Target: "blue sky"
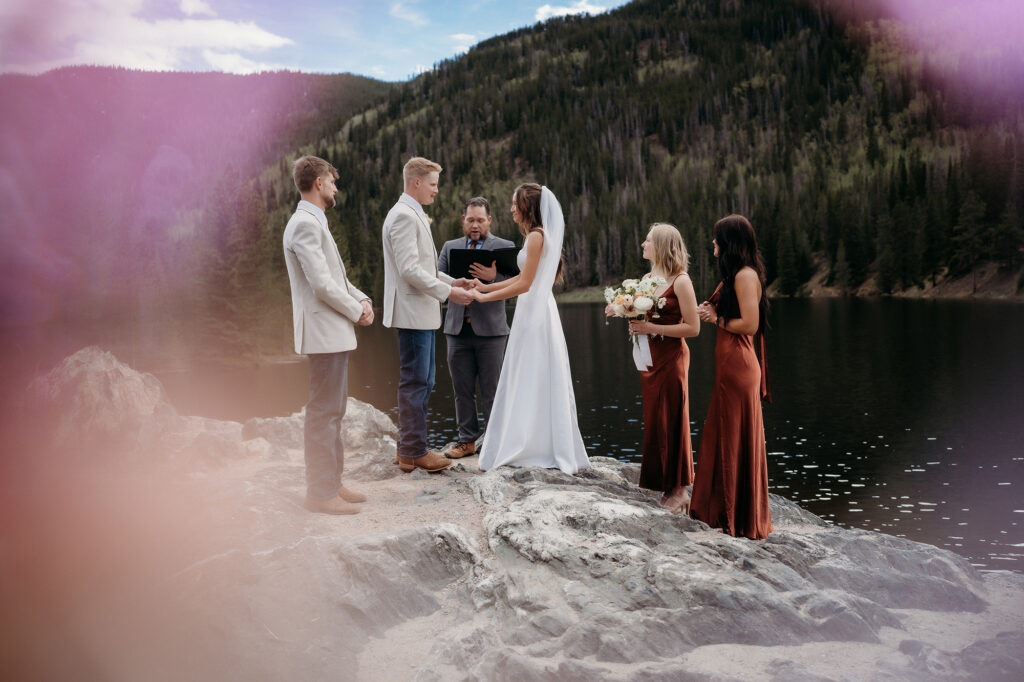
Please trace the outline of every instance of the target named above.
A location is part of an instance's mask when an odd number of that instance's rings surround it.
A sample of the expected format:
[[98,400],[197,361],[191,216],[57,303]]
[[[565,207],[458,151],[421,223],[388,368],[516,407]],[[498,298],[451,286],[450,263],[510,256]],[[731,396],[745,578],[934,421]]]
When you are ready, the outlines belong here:
[[444,59],[461,53],[477,42],[555,16],[585,12],[595,14],[627,3],[621,0],[313,0],[285,2],[275,0],[1,0],[0,5],[0,72],[36,73],[71,64],[94,64],[152,70],[214,70],[238,73],[282,69],[327,73],[350,72],[386,80],[405,80]]

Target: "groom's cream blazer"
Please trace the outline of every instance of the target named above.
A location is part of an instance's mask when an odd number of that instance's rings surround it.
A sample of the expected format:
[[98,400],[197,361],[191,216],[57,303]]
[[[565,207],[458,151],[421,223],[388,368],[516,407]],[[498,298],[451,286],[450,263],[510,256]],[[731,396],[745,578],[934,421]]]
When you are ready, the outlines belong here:
[[396,328],[426,330],[439,328],[441,324],[440,303],[449,297],[453,278],[437,269],[437,253],[426,217],[411,198],[404,194],[387,214],[382,230],[385,281],[383,307],[383,326]]
[[331,233],[315,212],[300,202],[284,231],[283,244],[291,291],[293,314],[295,352],[300,354],[341,352],[354,350],[357,345],[354,327],[363,313],[361,301],[370,299],[348,281],[339,251]]

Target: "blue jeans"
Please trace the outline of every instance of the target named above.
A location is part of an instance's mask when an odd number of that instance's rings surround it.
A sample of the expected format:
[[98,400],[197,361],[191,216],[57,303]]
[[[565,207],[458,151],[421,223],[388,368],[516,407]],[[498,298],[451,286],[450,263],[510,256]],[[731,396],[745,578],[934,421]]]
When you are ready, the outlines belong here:
[[306,469],[307,497],[325,500],[336,497],[343,469],[344,451],[341,427],[347,404],[347,378],[348,352],[309,354],[310,385],[304,423],[304,449]]
[[400,359],[398,394],[399,425],[398,455],[405,458],[418,458],[427,454],[427,410],[429,398],[435,382],[435,330],[398,329],[399,361]]

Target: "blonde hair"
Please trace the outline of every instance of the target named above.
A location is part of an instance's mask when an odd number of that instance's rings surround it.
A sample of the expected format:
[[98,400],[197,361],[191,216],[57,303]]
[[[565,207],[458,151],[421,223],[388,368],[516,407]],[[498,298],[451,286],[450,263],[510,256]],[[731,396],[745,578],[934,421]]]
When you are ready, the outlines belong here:
[[652,255],[652,271],[658,271],[662,275],[667,277],[677,273],[686,273],[688,269],[689,255],[682,237],[679,231],[674,225],[666,223],[653,223],[649,229],[649,238],[653,246]]
[[410,183],[414,178],[423,178],[433,172],[441,173],[443,169],[439,164],[423,157],[413,157],[407,161],[403,169],[403,179],[406,184]]

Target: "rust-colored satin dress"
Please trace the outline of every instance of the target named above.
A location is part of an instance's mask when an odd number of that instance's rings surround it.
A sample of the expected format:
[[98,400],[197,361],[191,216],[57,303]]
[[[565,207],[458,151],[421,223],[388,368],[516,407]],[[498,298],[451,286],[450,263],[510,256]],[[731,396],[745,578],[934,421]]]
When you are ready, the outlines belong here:
[[[768,393],[766,377],[754,346],[755,337],[735,334],[716,327],[715,362],[715,381],[708,413],[701,438],[696,467],[696,475],[690,509],[691,516],[732,535],[762,540],[773,530],[769,507],[766,450],[761,401]],[[717,305],[720,286],[709,301]],[[758,336],[762,360],[764,356],[763,337]]]
[[[652,336],[648,338],[654,366],[649,370],[641,372],[641,379],[644,421],[644,441],[639,485],[644,488],[671,493],[675,488],[693,483],[693,460],[689,419],[688,388],[689,350],[683,338]],[[665,306],[658,311],[660,317],[650,322],[661,325],[675,325],[681,321],[681,308],[674,291],[674,279],[664,294]]]

